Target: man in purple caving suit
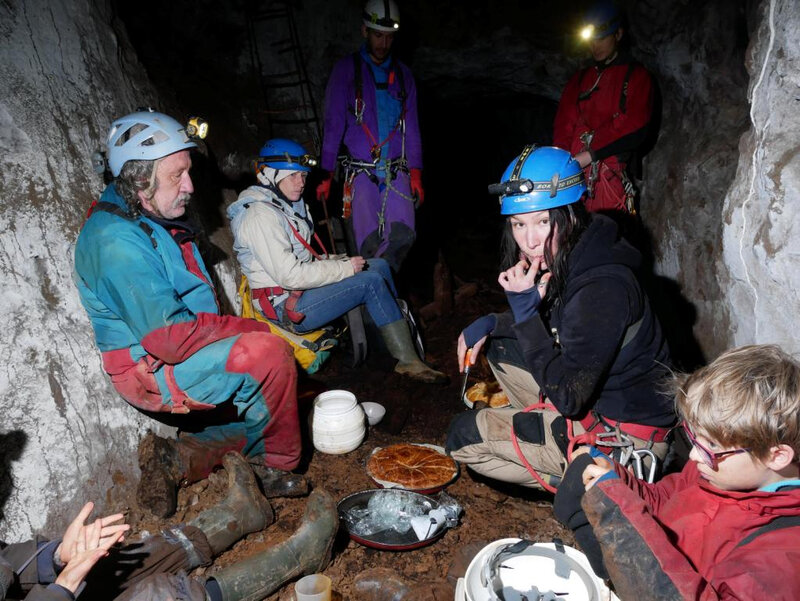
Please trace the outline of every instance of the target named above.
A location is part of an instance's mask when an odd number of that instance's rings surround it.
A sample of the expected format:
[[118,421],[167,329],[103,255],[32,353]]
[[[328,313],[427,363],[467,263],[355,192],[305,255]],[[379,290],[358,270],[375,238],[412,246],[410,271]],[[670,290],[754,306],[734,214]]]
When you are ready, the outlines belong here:
[[416,87],[410,68],[392,57],[391,50],[395,33],[399,28],[399,12],[394,0],[368,0],[363,11],[362,37],[366,40],[359,51],[340,60],[334,67],[326,89],[324,135],[320,165],[329,175],[317,188],[317,199],[322,201],[329,196],[332,177],[341,143],[346,147],[346,155],[340,157],[344,175],[343,216],[351,218],[357,253],[366,258],[382,256],[397,273],[415,239],[415,208],[423,203],[421,142],[417,114]]

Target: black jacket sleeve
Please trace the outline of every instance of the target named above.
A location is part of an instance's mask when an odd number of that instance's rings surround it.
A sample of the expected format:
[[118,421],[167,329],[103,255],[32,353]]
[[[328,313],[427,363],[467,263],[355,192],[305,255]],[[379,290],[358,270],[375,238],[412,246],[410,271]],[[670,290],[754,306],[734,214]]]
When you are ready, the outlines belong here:
[[530,372],[551,403],[566,417],[581,418],[590,410],[600,391],[600,387],[620,348],[627,327],[637,319],[642,307],[636,307],[636,300],[628,292],[628,287],[612,274],[590,279],[571,295],[562,309],[555,342],[539,315],[514,325],[523,355]]

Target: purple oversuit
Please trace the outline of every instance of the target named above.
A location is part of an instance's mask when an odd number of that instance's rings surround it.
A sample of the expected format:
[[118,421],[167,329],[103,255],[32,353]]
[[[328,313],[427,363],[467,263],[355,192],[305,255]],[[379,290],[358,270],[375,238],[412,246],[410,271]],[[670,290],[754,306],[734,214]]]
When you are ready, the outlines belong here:
[[[393,177],[387,194],[385,173],[359,167],[352,181],[352,224],[359,253],[365,257],[383,257],[396,272],[415,240],[415,225],[414,206],[411,196],[409,174],[405,169],[399,169]],[[348,55],[334,66],[326,90],[324,132],[321,162],[322,169],[334,171],[340,146],[343,142],[350,157],[358,162],[373,163],[371,149],[382,142],[378,133],[378,104],[376,100],[375,80],[368,65],[360,58],[363,106],[363,123],[357,123],[355,112],[356,88],[353,55]],[[422,153],[417,111],[417,99],[415,83],[410,68],[393,58],[393,65],[388,84],[388,91],[393,98],[401,99],[405,90],[405,135],[400,127],[380,149],[382,159],[394,160],[402,158],[404,141],[408,169],[422,169]],[[382,232],[379,218],[386,198]]]

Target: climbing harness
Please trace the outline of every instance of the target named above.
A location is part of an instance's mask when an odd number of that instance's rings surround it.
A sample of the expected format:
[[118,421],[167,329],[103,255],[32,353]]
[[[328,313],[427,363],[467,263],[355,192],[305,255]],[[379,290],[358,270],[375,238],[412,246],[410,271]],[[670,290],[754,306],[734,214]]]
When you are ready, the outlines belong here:
[[358,160],[348,155],[340,155],[338,159],[345,172],[343,191],[343,209],[342,216],[346,219],[352,215],[352,203],[354,191],[354,179],[361,174],[365,174],[378,189],[382,196],[380,209],[378,213],[378,235],[382,237],[385,226],[385,216],[389,193],[393,192],[398,196],[412,203],[416,202],[415,198],[402,192],[393,183],[397,178],[399,172],[408,173],[407,161],[404,156],[396,159],[388,159],[384,161],[384,171],[385,175],[382,182],[376,173],[379,168],[378,160],[371,162]]
[[[587,197],[594,198],[597,187],[602,187],[607,197],[616,195],[609,182],[610,178],[620,180],[624,194],[622,199],[617,199],[619,206],[614,208],[625,210],[632,215],[636,214],[635,203],[636,189],[625,169],[613,169],[604,161],[592,161],[587,178]],[[628,65],[624,79],[618,105],[618,112],[612,115],[611,120],[627,112],[627,104],[629,81],[632,74],[638,63],[631,61]],[[586,90],[578,94],[576,101],[577,110],[583,120],[580,102],[588,99],[598,88],[600,82],[607,68],[598,71],[599,72],[594,84]],[[580,135],[584,151],[591,152],[591,143],[595,131],[586,131]],[[579,81],[583,81],[584,76],[594,67],[589,67],[582,72]]]
[[[665,441],[672,429],[670,428],[608,420],[595,411],[590,411],[579,423],[586,432],[576,435],[574,431],[574,421],[566,418],[568,443],[566,457],[569,462],[575,447],[583,444],[595,446],[614,454],[618,463],[624,467],[630,467],[637,478],[653,483],[657,469],[657,458],[652,451],[652,445]],[[511,431],[511,442],[517,456],[523,465],[536,481],[546,490],[552,493],[556,492],[555,487],[546,482],[524,456],[520,447],[512,422]],[[620,350],[628,346],[640,331],[644,318],[644,317],[628,326],[620,346]],[[545,401],[544,392],[540,391],[539,402],[523,409],[524,413],[536,410],[559,411],[553,404]],[[648,442],[645,449],[636,449],[632,437]],[[554,327],[552,331],[556,344],[560,346],[557,331]],[[649,469],[645,475],[645,460],[649,460]]]
[[[265,315],[264,311],[258,312],[254,306],[255,297],[252,293],[246,276],[242,275],[239,291],[239,295],[242,303],[241,316],[259,321],[267,324],[271,332],[287,341],[291,347],[295,358],[304,370],[310,374],[315,373],[329,356],[332,348],[338,344],[338,337],[342,332],[337,333],[332,327],[326,327],[308,332],[300,333],[295,332],[288,328],[281,327]],[[261,303],[262,308],[265,303]]]
[[[392,191],[416,205],[415,197],[401,193],[392,183],[397,177],[398,171],[408,172],[405,148],[406,124],[405,119],[407,98],[402,69],[393,67],[389,72],[387,82],[383,84],[373,81],[377,90],[394,84],[396,78],[399,88],[399,99],[401,103],[401,111],[397,122],[384,140],[379,141],[364,120],[364,113],[366,106],[363,93],[363,76],[362,69],[363,61],[360,52],[354,52],[353,57],[355,98],[353,108],[355,120],[361,127],[370,144],[370,151],[371,162],[344,155],[339,157],[339,162],[344,170],[343,201],[342,217],[346,219],[352,216],[352,203],[354,195],[354,181],[357,175],[364,173],[378,188],[382,196],[381,208],[378,213],[378,235],[382,238],[385,227],[385,215],[389,192]],[[383,150],[398,133],[401,135],[401,152],[399,158],[383,158]],[[381,170],[385,175],[382,182],[377,174]]]
[[[574,433],[574,421],[566,418],[568,444],[566,457],[569,462],[575,447],[581,445],[590,445],[614,454],[618,463],[624,467],[631,467],[636,477],[653,483],[657,469],[657,457],[650,449],[652,445],[666,440],[671,428],[664,428],[639,424],[618,422],[612,423],[595,412],[591,412],[579,422],[586,432],[579,434]],[[536,470],[525,457],[521,449],[512,422],[511,431],[511,441],[518,458],[526,469],[544,489],[552,493],[556,493],[556,488],[547,482]],[[558,411],[555,406],[544,401],[544,394],[540,393],[540,402],[529,406],[521,411],[525,413],[537,410]],[[648,441],[648,449],[635,449],[632,437]],[[649,471],[645,474],[644,459],[650,459]]]
[[[597,190],[602,188],[605,197],[616,197],[617,206],[612,208],[625,210],[632,215],[636,215],[635,202],[636,191],[632,181],[624,169],[612,169],[605,160],[592,161],[589,167],[589,173],[586,179],[587,187],[587,194],[588,198],[594,198]],[[580,135],[583,145],[583,150],[589,152],[594,132],[585,132]],[[618,198],[617,192],[610,184],[610,179],[618,179],[621,183],[624,194],[622,199]]]
[[[286,290],[279,286],[251,289],[252,298],[257,300],[262,311],[267,318],[281,323],[285,327],[292,330],[292,324],[300,323],[306,316],[295,309],[303,293],[303,290]],[[309,252],[315,260],[321,260],[329,254],[322,241],[313,229],[313,223],[310,218],[304,217],[295,211],[292,211],[296,217],[306,222],[311,230],[313,238],[322,250],[322,254],[316,251],[302,236],[286,214],[280,204],[273,200],[269,206],[273,207],[283,216],[288,227],[293,235]],[[284,303],[284,319],[280,319],[273,303],[274,299],[285,294],[289,295]],[[243,208],[248,209],[252,203],[246,203]]]
[[[371,145],[370,154],[374,161],[380,160],[381,148],[393,138],[398,129],[402,129],[403,138],[405,134],[404,128],[406,107],[405,101],[407,97],[402,70],[392,68],[388,75],[388,81],[384,84],[379,84],[374,80],[376,90],[393,84],[395,80],[395,73],[399,87],[399,99],[401,103],[401,112],[397,124],[382,142],[378,142],[364,120],[364,113],[366,105],[363,94],[363,77],[362,68],[363,60],[360,53],[356,51],[353,55],[355,96],[354,105],[354,116],[357,124],[361,126]],[[371,67],[369,71],[372,74]]]

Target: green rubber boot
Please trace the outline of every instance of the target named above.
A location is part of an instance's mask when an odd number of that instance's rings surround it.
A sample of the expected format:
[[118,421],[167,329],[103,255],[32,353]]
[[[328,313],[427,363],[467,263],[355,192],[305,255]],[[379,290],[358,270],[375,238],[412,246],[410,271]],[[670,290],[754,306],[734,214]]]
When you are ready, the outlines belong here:
[[398,362],[394,369],[394,371],[424,383],[435,384],[445,384],[449,381],[446,375],[431,368],[419,359],[407,325],[405,320],[399,320],[378,328],[388,351]]
[[228,476],[228,494],[222,502],[202,512],[187,524],[197,527],[205,534],[214,555],[217,555],[248,534],[264,529],[274,521],[274,514],[269,502],[260,492],[253,471],[245,458],[238,452],[230,452],[223,457],[223,465]]
[[271,594],[286,582],[304,574],[319,572],[329,564],[331,550],[338,527],[338,517],[336,504],[330,494],[321,489],[313,491],[309,497],[303,521],[297,531],[287,540],[265,551],[256,554],[224,569],[212,576],[221,590],[224,601],[260,601]]

